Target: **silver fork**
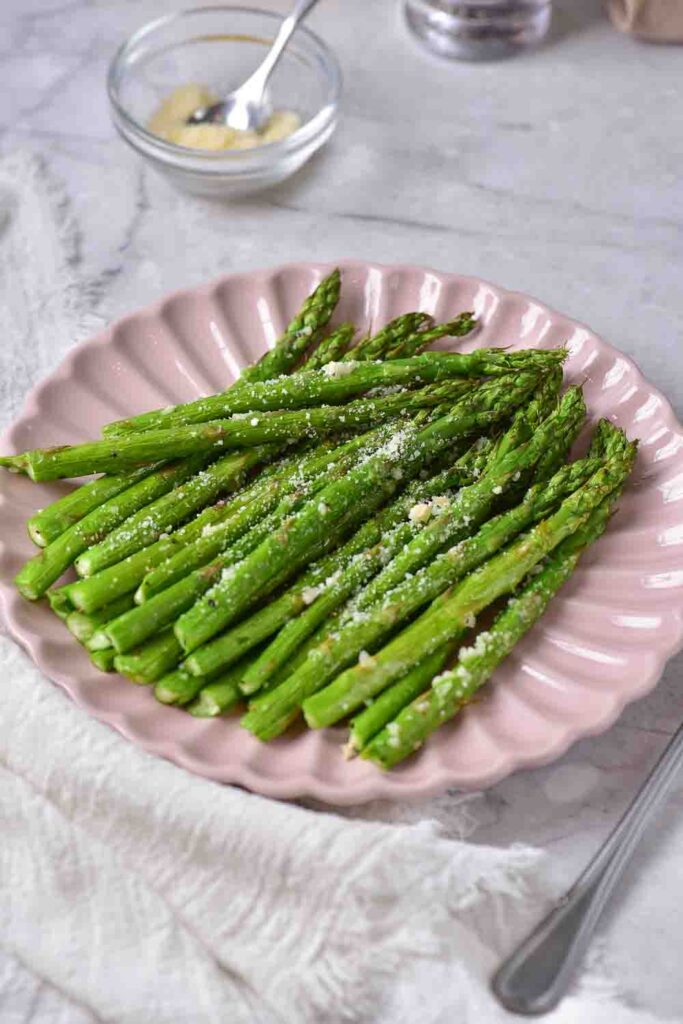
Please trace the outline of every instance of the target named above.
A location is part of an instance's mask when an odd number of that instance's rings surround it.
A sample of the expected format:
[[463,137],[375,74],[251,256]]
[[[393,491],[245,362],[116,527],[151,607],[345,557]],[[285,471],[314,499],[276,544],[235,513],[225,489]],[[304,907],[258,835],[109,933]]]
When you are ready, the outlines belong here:
[[586,950],[605,906],[655,811],[662,801],[683,763],[683,724],[676,732],[631,804],[606,841],[574,884],[547,916],[502,965],[492,979],[493,991],[508,1010],[525,1015],[537,1015],[549,1012],[563,997]]

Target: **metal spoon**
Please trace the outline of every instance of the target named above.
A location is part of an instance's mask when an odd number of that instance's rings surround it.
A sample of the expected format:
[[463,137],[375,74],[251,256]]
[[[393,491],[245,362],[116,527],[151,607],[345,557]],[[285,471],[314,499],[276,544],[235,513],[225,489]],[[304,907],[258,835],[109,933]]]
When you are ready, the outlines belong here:
[[319,0],[298,0],[289,16],[285,18],[270,49],[262,62],[253,74],[237,89],[220,101],[207,107],[198,108],[187,120],[187,124],[215,123],[223,124],[233,129],[259,131],[264,127],[272,113],[266,90],[269,79],[294,31]]
[[659,760],[629,807],[604,844],[572,887],[549,914],[499,969],[492,981],[492,989],[506,1008],[519,1014],[534,1015],[548,1013],[565,994],[573,975],[587,948],[599,919],[609,898],[655,810],[659,805],[683,764],[683,726],[681,726],[666,747]]

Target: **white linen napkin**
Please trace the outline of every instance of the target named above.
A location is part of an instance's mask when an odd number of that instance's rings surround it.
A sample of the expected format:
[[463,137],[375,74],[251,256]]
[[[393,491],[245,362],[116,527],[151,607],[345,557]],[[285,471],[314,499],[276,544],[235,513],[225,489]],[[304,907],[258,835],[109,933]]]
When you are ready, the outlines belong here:
[[[442,836],[434,823],[394,824],[357,820],[270,800],[201,779],[140,750],[72,704],[7,637],[0,637],[0,1015],[3,1024],[83,1024],[105,1020],[124,1024],[336,1024],[340,1022],[493,1024],[515,1020],[496,1005],[486,986],[492,968],[548,906],[549,888],[542,854],[522,845],[500,850]],[[15,413],[27,387],[54,365],[71,343],[97,325],[87,312],[89,297],[78,281],[73,254],[74,227],[61,194],[34,159],[19,154],[0,163],[0,398],[3,423]],[[547,1020],[553,1024],[654,1024],[655,1017],[627,1006],[595,961],[571,996]],[[466,806],[450,817],[467,832]]]

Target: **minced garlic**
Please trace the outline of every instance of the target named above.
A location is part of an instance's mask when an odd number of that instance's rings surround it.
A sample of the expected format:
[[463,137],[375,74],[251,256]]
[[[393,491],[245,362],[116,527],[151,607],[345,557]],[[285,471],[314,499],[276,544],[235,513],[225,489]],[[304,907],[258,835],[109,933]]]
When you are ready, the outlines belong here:
[[165,99],[149,121],[148,128],[152,133],[165,140],[185,147],[209,150],[225,150],[248,149],[284,139],[300,127],[301,119],[295,112],[284,110],[274,112],[261,132],[236,130],[220,124],[206,124],[188,125],[187,120],[197,109],[217,102],[217,97],[204,87],[197,84],[187,84],[176,89]]

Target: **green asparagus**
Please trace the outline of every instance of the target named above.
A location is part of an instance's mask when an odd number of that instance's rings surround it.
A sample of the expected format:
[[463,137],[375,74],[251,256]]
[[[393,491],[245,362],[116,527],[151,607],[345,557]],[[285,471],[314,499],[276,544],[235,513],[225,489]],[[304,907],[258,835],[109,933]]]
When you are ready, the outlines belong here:
[[497,599],[513,590],[533,567],[567,537],[583,526],[593,511],[611,493],[621,488],[630,470],[636,453],[633,445],[627,455],[610,460],[578,490],[563,502],[559,510],[528,532],[465,579],[447,600],[429,609],[378,653],[344,672],[323,689],[304,700],[303,709],[307,723],[313,728],[333,724],[408,671],[416,662],[456,636],[481,611]]
[[249,470],[264,459],[275,455],[276,448],[256,449],[232,453],[206,466],[198,467],[199,471],[128,518],[99,542],[91,546],[76,559],[75,567],[80,576],[87,577],[120,561],[139,550],[155,542],[194,513],[224,494],[235,490],[243,484]]
[[137,599],[141,603],[184,577],[193,570],[207,564],[261,519],[275,509],[282,520],[300,505],[305,497],[316,492],[327,482],[347,472],[358,458],[371,452],[389,437],[395,426],[388,424],[353,438],[344,444],[328,449],[318,448],[304,456],[290,460],[291,468],[277,476],[255,482],[247,493],[250,499],[248,503],[212,527],[205,530],[190,544],[186,544],[145,576],[138,591]]
[[105,476],[76,488],[46,507],[37,511],[27,522],[28,534],[37,546],[45,547],[73,525],[110,498],[114,497],[151,473],[160,468],[161,464],[157,463],[114,476]]
[[306,370],[277,380],[239,387],[219,394],[167,409],[154,411],[110,424],[103,432],[107,438],[124,438],[142,431],[157,431],[263,413],[342,404],[374,389],[406,387],[459,379],[476,378],[545,365],[549,357],[534,351],[509,353],[500,349],[481,349],[467,354],[429,352],[410,358],[386,362],[378,361],[339,363],[329,363],[319,370]]
[[182,656],[182,650],[170,628],[161,632],[135,651],[122,655],[114,655],[114,668],[133,682],[144,685],[157,681],[176,667]]
[[238,382],[241,388],[243,383],[268,380],[290,371],[309,348],[315,346],[330,319],[339,299],[340,289],[340,272],[335,268],[328,276],[324,278],[314,291],[304,302],[300,311],[289,324],[273,348],[264,354],[256,364],[243,370]]
[[[334,604],[344,600],[339,590],[348,583],[347,574],[355,581],[357,559],[365,561],[369,567],[379,565],[400,537],[396,535],[402,524],[412,533],[416,528],[415,524],[405,522],[408,511],[418,498],[446,494],[450,488],[463,484],[462,465],[457,462],[428,480],[416,480],[399,497],[361,526],[345,544],[320,562],[313,565],[282,595],[212,641],[191,654],[187,659],[186,666],[190,671],[202,675],[214,672],[234,662],[257,644],[274,633],[293,616],[297,616],[297,647],[315,627],[318,616],[319,590],[326,598],[334,593]],[[290,656],[292,645],[290,637],[285,637],[267,657],[265,652],[251,682],[243,681],[243,692],[251,693],[265,683],[267,675],[272,674],[281,662]]]
[[402,678],[379,694],[370,704],[351,720],[349,739],[344,749],[344,757],[350,758],[367,746],[370,741],[409,704],[423,693],[446,664],[451,649],[449,645],[444,645],[415,666]]
[[289,443],[325,434],[365,429],[414,410],[435,406],[477,389],[472,381],[451,381],[413,391],[405,391],[368,399],[360,399],[343,406],[322,406],[291,411],[262,413],[252,417],[213,421],[196,425],[188,425],[166,430],[144,431],[76,446],[34,450],[25,454],[27,469],[32,479],[40,481],[112,471],[127,466],[136,466],[162,457],[219,454],[226,449]]
[[[504,444],[507,434],[497,446],[482,477],[469,487],[461,490],[453,502],[432,519],[425,530],[408,543],[369,585],[359,599],[359,608],[369,608],[410,573],[416,571],[446,545],[471,534],[490,514],[507,490],[515,485],[525,471],[533,467],[541,456],[556,443],[558,437],[575,436],[585,416],[585,402],[580,388],[574,387],[568,390],[554,411],[541,424],[527,441],[518,448],[509,448]],[[516,422],[509,432],[518,437]]]
[[[388,592],[382,600],[364,612],[359,612],[354,605],[337,627],[331,630],[325,645],[325,657],[310,667],[316,674],[321,685],[355,660],[363,650],[373,651],[385,637],[441,593],[498,551],[523,530],[548,515],[562,500],[580,487],[601,466],[598,459],[586,459],[565,467],[546,485],[538,485],[530,490],[519,505],[484,524],[478,533],[456,545]],[[252,680],[262,685],[269,676],[260,674],[258,663],[251,668],[246,684]],[[288,655],[298,648],[308,634],[302,629],[298,643],[291,648],[283,644]],[[295,627],[308,612],[290,624],[292,634]],[[244,685],[244,693],[254,692]],[[284,663],[284,659],[278,659],[277,667]]]
[[458,712],[484,684],[517,643],[542,616],[550,600],[572,573],[582,553],[606,528],[613,502],[612,498],[607,498],[592,514],[586,523],[557,547],[540,573],[532,577],[518,596],[511,598],[490,629],[480,633],[471,647],[460,651],[458,662],[454,668],[433,679],[430,685],[373,737],[367,729],[353,737],[354,748],[362,750],[360,755],[387,769],[400,762],[420,747],[431,732]]
[[433,453],[449,442],[453,443],[469,433],[484,429],[511,412],[528,394],[535,383],[534,375],[519,375],[512,379],[497,379],[479,387],[456,404],[449,415],[421,430],[407,425],[376,454],[363,461],[343,479],[330,484],[292,516],[285,529],[279,530],[254,550],[234,572],[223,579],[175,623],[174,630],[184,650],[190,653],[243,614],[248,604],[269,586],[272,576],[285,572],[291,576],[311,559],[311,552],[333,527],[339,517],[353,514],[368,502],[378,508],[397,490],[400,479],[413,477]]
[[306,369],[314,370],[322,368],[328,363],[340,360],[351,343],[355,333],[355,326],[350,323],[343,323],[326,337],[322,339],[318,347],[309,357],[306,362]]
[[199,466],[201,462],[183,462],[165,466],[135,483],[126,490],[108,499],[66,530],[25,564],[15,578],[15,584],[24,597],[34,600],[40,598],[47,590],[89,546],[98,542],[110,531],[140,509],[188,478]]

